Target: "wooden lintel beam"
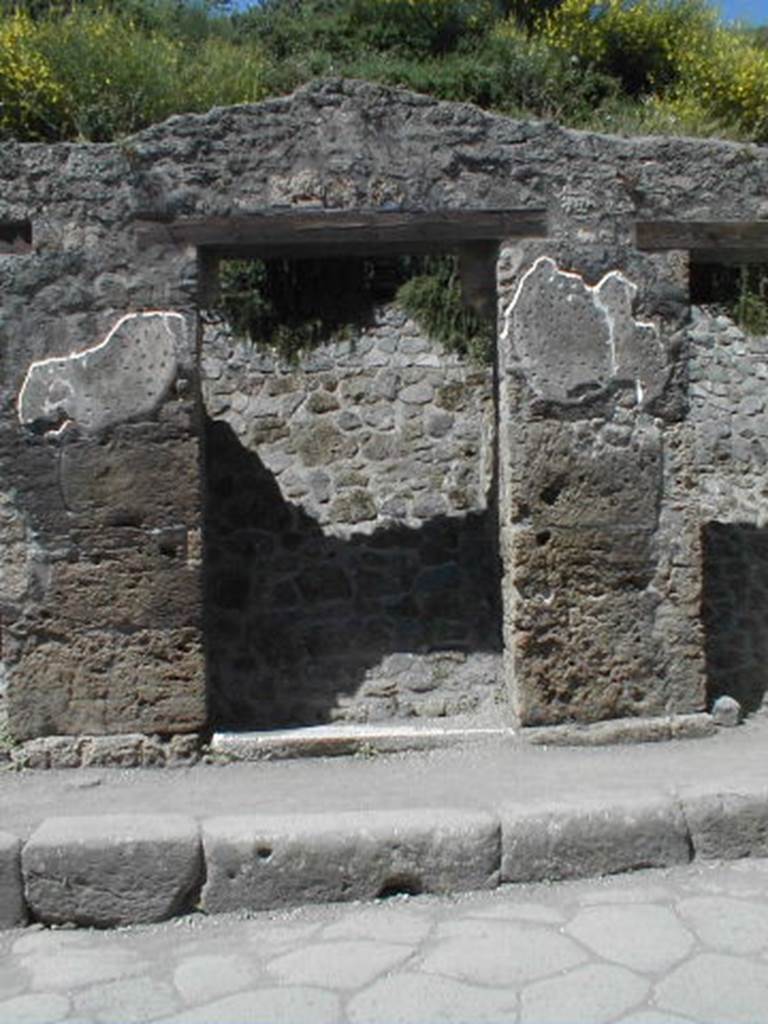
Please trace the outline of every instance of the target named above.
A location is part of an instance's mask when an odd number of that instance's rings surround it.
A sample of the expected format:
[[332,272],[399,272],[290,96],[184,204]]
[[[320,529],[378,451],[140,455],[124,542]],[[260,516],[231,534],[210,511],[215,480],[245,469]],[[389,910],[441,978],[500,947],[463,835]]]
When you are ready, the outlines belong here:
[[715,257],[715,262],[724,262],[729,253],[738,253],[743,262],[768,262],[768,221],[646,221],[635,223],[635,242],[638,249],[648,251],[688,250],[696,259],[701,252]]
[[340,241],[327,242],[317,239],[302,243],[263,243],[259,245],[212,245],[201,247],[201,252],[216,259],[298,259],[325,256],[329,258],[354,257],[388,257],[406,253],[413,256],[445,253],[455,251],[462,247],[462,243],[413,241],[409,242],[380,242]]
[[158,244],[188,245],[229,251],[247,248],[263,251],[279,246],[295,251],[304,248],[346,247],[352,245],[371,251],[378,246],[409,248],[420,245],[436,246],[441,244],[447,247],[467,242],[547,236],[546,210],[388,211],[289,211],[278,213],[272,211],[238,216],[169,222],[139,221],[136,226],[139,248]]

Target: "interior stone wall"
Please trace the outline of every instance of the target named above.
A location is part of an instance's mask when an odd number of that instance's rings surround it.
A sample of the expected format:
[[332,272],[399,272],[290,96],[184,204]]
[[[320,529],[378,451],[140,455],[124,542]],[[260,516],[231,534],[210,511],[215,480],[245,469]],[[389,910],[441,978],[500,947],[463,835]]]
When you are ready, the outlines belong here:
[[690,433],[691,471],[701,515],[703,571],[702,610],[709,700],[726,693],[736,698],[748,712],[762,705],[768,684],[768,495],[765,482],[768,462],[768,338],[746,334],[726,314],[694,308],[689,334],[690,413],[688,419]]
[[202,387],[207,416],[205,479],[206,632],[213,714],[217,722],[241,727],[466,715],[491,717],[500,714],[500,601],[494,501],[494,410],[492,370],[444,353],[393,305],[377,307],[371,324],[355,338],[322,347],[292,366],[231,335],[226,325],[207,315],[202,344]]

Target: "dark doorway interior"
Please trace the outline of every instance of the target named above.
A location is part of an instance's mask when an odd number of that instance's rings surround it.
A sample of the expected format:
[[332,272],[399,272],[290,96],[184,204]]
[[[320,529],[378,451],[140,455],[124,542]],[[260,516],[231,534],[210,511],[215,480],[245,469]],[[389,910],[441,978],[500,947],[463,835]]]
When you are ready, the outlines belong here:
[[725,693],[738,700],[746,712],[755,711],[762,705],[768,683],[768,529],[746,524],[730,524],[711,522],[704,525],[702,533],[703,564],[702,619],[704,630],[708,704]]

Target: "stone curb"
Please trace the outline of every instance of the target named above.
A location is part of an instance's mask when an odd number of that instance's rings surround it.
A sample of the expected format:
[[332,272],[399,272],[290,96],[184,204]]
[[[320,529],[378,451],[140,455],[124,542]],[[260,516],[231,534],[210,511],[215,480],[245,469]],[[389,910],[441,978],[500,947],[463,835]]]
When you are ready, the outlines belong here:
[[24,898],[20,856],[22,844],[18,838],[6,832],[0,832],[0,928],[9,928],[26,922],[26,906]]
[[21,858],[25,898],[31,914],[38,920],[50,924],[71,923],[102,927],[159,921],[190,909],[201,884],[203,866],[198,825],[191,819],[180,815],[123,814],[87,817],[50,818],[43,822],[23,847]]
[[312,902],[364,900],[400,893],[445,893],[495,887],[498,883],[501,844],[499,823],[494,815],[480,811],[411,809],[323,814],[216,818],[202,823],[207,876],[202,895],[202,908],[211,913],[241,909],[260,910]]
[[507,807],[502,809],[502,851],[501,878],[503,882],[526,882],[599,876],[646,868],[668,867],[691,861],[691,846],[684,815],[678,802],[665,796],[650,796],[613,804],[597,800],[532,808]]
[[109,926],[156,921],[200,907],[206,913],[273,909],[315,902],[366,900],[402,893],[448,893],[491,888],[503,882],[529,882],[594,876],[688,863],[693,859],[726,859],[768,855],[768,785],[746,785],[737,791],[700,787],[669,795],[655,794],[531,807],[506,803],[495,812],[452,808],[414,808],[333,813],[266,814],[211,818],[199,824],[180,815],[123,815],[46,819],[24,845],[14,837],[0,832],[0,927],[12,927],[30,917],[44,922]]

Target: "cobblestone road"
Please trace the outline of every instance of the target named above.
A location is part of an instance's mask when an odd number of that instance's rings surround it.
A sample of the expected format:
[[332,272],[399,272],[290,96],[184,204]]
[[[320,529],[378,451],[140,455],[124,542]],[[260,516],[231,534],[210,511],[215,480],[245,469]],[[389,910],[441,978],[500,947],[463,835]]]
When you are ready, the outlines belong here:
[[165,925],[108,932],[30,929],[0,933],[0,1022],[11,1024],[162,1021],[166,1024],[326,1024],[385,1024],[431,1022],[561,1024],[672,1024],[679,1021],[764,1023],[768,1018],[768,861],[754,860],[643,873],[596,881],[515,887],[453,899],[399,897],[379,904],[314,907],[288,913],[216,918],[189,917]]

